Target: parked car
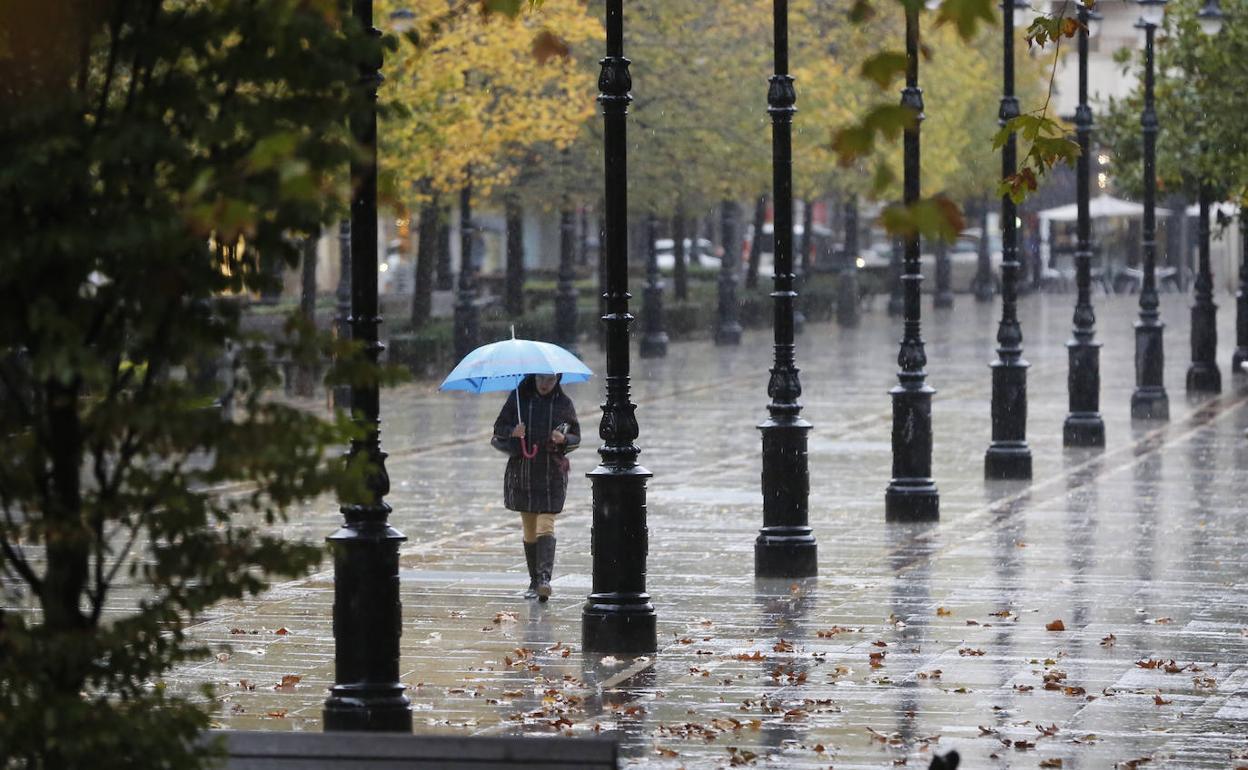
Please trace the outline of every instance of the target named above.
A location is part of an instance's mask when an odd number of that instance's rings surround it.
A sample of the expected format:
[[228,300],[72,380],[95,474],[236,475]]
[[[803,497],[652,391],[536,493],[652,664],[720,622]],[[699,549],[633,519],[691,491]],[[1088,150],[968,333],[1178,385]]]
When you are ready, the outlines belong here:
[[[964,230],[949,248],[949,257],[951,264],[951,287],[956,292],[971,292],[978,265],[981,228],[975,227]],[[870,247],[862,251],[857,260],[858,269],[878,274],[886,282],[889,275],[892,247],[891,237],[881,235],[874,239]],[[993,280],[999,285],[1002,257],[1000,232],[990,229],[989,238],[989,249]],[[935,286],[935,257],[928,244],[924,243],[925,251],[920,256],[924,279],[924,291],[933,291]]]
[[[703,268],[719,269],[721,265],[721,259],[713,254],[714,246],[708,239],[699,237],[696,242],[700,258],[697,262],[692,257],[692,250],[694,242],[688,237],[683,240],[686,265],[695,265],[700,264]],[[670,238],[655,239],[655,246],[657,253],[657,261],[660,271],[667,272],[674,270],[675,263],[674,250],[674,240]]]

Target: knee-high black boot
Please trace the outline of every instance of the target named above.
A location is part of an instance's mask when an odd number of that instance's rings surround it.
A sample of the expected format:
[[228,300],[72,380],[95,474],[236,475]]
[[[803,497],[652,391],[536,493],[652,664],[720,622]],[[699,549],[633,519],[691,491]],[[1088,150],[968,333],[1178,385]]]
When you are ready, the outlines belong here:
[[530,581],[528,587],[523,594],[524,598],[532,599],[537,597],[538,574],[537,567],[537,543],[532,543],[524,542],[524,548]]
[[550,580],[553,570],[556,542],[556,538],[550,534],[538,537],[536,544],[537,564],[537,582],[536,589],[539,600],[545,603],[551,594]]

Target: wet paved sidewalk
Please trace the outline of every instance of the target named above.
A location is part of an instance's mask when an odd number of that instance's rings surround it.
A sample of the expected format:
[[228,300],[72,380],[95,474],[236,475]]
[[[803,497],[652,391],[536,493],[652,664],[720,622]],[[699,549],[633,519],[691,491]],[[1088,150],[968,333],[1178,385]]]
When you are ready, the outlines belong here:
[[[937,525],[884,524],[883,496],[890,469],[890,401],[900,324],[876,305],[856,331],[811,324],[799,342],[806,414],[810,420],[811,522],[819,540],[820,576],[803,582],[753,580],[752,544],[761,520],[759,421],[763,420],[771,333],[751,331],[740,348],[716,349],[708,342],[676,343],[664,361],[633,361],[643,463],[649,468],[650,588],[659,616],[660,652],[651,658],[600,659],[580,653],[580,606],[589,589],[590,488],[601,381],[568,388],[580,411],[587,447],[574,454],[569,506],[559,520],[555,597],[544,607],[518,598],[526,581],[517,521],[501,507],[502,458],[486,441],[502,396],[442,395],[420,382],[383,393],[384,445],[390,453],[392,522],[410,538],[402,550],[403,669],[419,732],[618,735],[630,762],[659,766],[925,767],[932,753],[957,748],[967,767],[1107,768],[1133,761],[1152,767],[1248,767],[1248,384],[1227,372],[1234,304],[1220,296],[1224,395],[1192,404],[1182,390],[1188,355],[1187,300],[1164,295],[1171,422],[1131,425],[1134,298],[1097,297],[1108,446],[1103,452],[1061,449],[1071,295],[1025,298],[1022,309],[1030,383],[1035,482],[984,482],[981,461],[989,440],[990,359],[999,309],[960,295],[956,309],[924,319],[934,398],[935,475],[942,494],[942,519]],[[332,679],[332,574],[328,571],[275,588],[258,600],[222,606],[192,636],[227,654],[178,672],[174,686],[218,683],[221,724],[241,728],[318,730],[322,700]],[[329,500],[288,525],[289,536],[319,539],[334,529],[339,516]],[[590,344],[587,362],[601,373],[602,357]]]

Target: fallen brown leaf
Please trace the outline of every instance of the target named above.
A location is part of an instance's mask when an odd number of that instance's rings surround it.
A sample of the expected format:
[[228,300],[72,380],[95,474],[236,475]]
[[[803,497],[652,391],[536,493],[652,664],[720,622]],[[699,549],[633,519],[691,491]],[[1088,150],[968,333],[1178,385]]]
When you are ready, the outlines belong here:
[[1060,619],[1056,619],[1045,625],[1046,630],[1056,632],[1067,630],[1066,629],[1062,620]]

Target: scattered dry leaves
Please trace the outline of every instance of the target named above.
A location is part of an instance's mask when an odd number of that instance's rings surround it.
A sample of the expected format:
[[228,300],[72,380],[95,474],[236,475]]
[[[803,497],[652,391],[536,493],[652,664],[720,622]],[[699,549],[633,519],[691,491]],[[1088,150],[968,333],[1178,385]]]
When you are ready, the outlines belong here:
[[842,633],[855,633],[860,632],[863,628],[844,627],[835,625],[827,629],[817,631],[817,638],[830,638]]
[[1045,625],[1046,630],[1054,632],[1065,631],[1066,629],[1064,623],[1061,619],[1056,619]]

